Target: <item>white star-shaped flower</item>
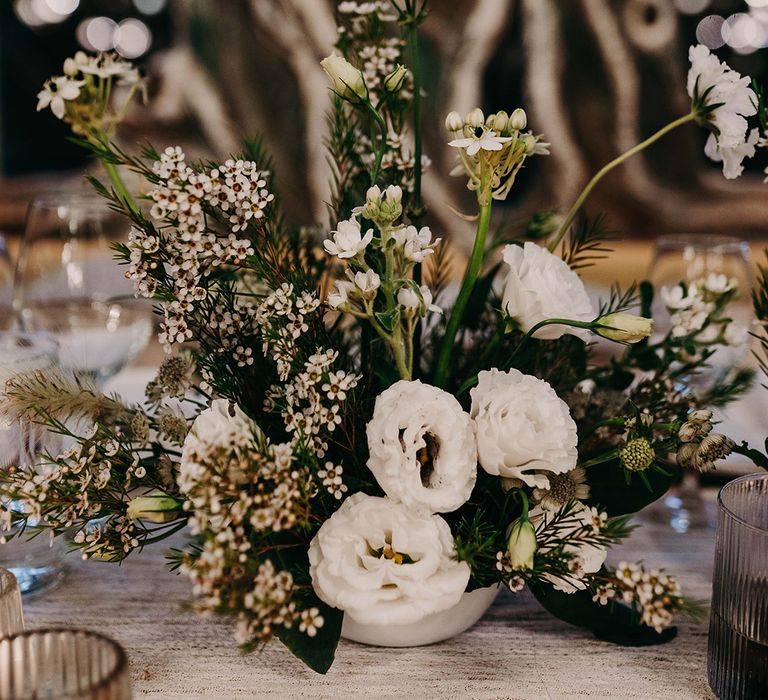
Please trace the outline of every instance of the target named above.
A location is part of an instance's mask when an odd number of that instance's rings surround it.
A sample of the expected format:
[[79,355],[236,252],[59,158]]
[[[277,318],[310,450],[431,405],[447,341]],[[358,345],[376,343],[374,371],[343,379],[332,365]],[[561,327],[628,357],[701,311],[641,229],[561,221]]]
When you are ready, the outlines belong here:
[[450,146],[465,149],[468,156],[475,156],[480,150],[495,151],[501,151],[505,143],[509,142],[513,138],[510,136],[498,136],[495,131],[483,129],[479,136],[475,135],[467,138],[454,139],[447,144]]
[[69,101],[75,99],[79,96],[81,87],[85,84],[84,81],[73,80],[65,76],[53,78],[47,82],[37,96],[38,100],[37,111],[40,111],[49,106],[56,117],[62,119],[65,112],[65,100]]

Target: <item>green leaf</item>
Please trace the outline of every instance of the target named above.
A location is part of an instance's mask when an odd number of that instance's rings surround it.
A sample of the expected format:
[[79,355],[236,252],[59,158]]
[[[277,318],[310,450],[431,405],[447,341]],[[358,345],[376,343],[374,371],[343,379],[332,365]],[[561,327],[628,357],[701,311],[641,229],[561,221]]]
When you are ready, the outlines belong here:
[[277,636],[290,651],[310,668],[318,673],[325,674],[330,668],[334,660],[336,650],[340,636],[343,619],[343,611],[330,607],[323,603],[312,593],[308,593],[302,596],[295,595],[298,609],[303,609],[311,607],[318,607],[324,620],[323,626],[318,629],[315,637],[310,637],[304,632],[299,631],[298,621],[289,629],[282,628],[277,632]]
[[589,629],[599,639],[624,646],[647,646],[665,643],[674,639],[677,633],[677,627],[670,627],[660,633],[640,623],[636,612],[622,603],[614,601],[604,606],[592,601],[592,594],[586,590],[568,594],[558,591],[546,584],[536,582],[528,585],[538,601],[545,609],[556,617],[572,625]]
[[376,312],[375,314],[376,318],[387,332],[392,332],[398,314],[398,310],[392,310],[385,312]]
[[667,474],[652,469],[646,470],[647,488],[634,479],[627,482],[625,478],[625,471],[617,458],[609,461],[589,467],[587,471],[587,479],[590,489],[590,496],[586,501],[588,505],[602,508],[611,516],[635,513],[663,496],[670,487],[680,478],[681,471],[678,465],[669,465]]

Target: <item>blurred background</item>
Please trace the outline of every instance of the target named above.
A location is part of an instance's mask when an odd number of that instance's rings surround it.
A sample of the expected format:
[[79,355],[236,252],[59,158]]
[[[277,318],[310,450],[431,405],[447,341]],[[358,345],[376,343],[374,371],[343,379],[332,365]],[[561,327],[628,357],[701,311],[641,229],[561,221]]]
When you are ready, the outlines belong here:
[[[148,107],[135,107],[119,137],[128,149],[148,140],[156,145],[179,144],[192,154],[221,157],[238,150],[240,136],[261,133],[274,156],[276,175],[288,220],[297,225],[326,222],[327,171],[323,146],[328,89],[318,61],[329,53],[336,37],[333,0],[1,0],[0,5],[0,230],[12,235],[22,230],[28,200],[41,189],[79,182],[86,167],[98,171],[67,139],[67,128],[47,111],[35,113],[36,93],[48,75],[61,72],[62,61],[77,50],[114,50],[145,67],[150,78]],[[431,0],[432,16],[424,28],[426,152],[432,160],[424,185],[434,224],[461,246],[471,242],[471,226],[456,218],[445,204],[470,212],[472,199],[460,180],[447,177],[452,163],[442,124],[450,108],[463,114],[478,103],[488,110],[526,107],[531,127],[554,144],[550,158],[533,159],[505,206],[511,218],[555,205],[566,209],[594,169],[690,107],[685,90],[688,45],[701,41],[740,72],[768,81],[768,0]],[[666,232],[724,233],[754,239],[764,236],[768,207],[760,157],[750,163],[742,180],[727,182],[702,152],[707,133],[691,124],[624,166],[600,186],[590,200],[590,211],[606,211],[611,226],[631,238],[650,238]]]

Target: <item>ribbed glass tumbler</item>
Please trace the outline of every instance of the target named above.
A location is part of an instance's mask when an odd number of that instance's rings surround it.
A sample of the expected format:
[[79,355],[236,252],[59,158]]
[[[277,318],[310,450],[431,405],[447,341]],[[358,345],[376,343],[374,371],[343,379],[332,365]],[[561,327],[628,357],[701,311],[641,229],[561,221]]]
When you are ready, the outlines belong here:
[[711,688],[721,700],[765,700],[768,696],[768,474],[755,474],[738,478],[724,486],[720,493],[708,654],[708,677]]
[[45,629],[22,633],[0,641],[0,700],[131,700],[130,680],[127,657],[122,647],[112,640],[95,632],[72,629]]
[[0,568],[0,639],[22,632],[24,628],[21,595],[17,580],[10,571]]

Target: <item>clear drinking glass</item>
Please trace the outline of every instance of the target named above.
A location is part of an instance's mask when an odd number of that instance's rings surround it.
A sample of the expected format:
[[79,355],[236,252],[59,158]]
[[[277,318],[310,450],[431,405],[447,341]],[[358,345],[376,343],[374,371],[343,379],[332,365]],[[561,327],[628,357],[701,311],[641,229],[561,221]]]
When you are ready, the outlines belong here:
[[721,700],[763,700],[768,697],[768,474],[750,474],[731,481],[721,489],[718,500],[719,506],[708,654],[708,683]]
[[[0,544],[0,565],[10,570],[16,577],[22,592],[38,592],[55,584],[61,576],[65,544],[59,539],[54,540],[42,535],[28,541],[25,537],[10,537],[14,533],[0,532],[9,539],[5,544]],[[56,361],[56,343],[50,335],[42,333],[26,333],[18,331],[0,331],[0,404],[3,398],[3,392],[6,380],[15,374],[53,366]],[[61,448],[61,437],[30,421],[0,418],[0,470],[24,464],[29,465],[38,464],[40,452],[58,453]],[[21,508],[20,504],[9,503],[10,509]],[[30,519],[29,524],[34,525],[35,521]]]
[[114,641],[96,632],[72,629],[49,629],[25,632],[0,641],[0,700],[36,700],[46,698],[60,700],[129,700],[131,696],[128,659],[122,647]]
[[[648,275],[656,290],[653,308],[654,338],[662,338],[670,329],[670,315],[664,306],[659,291],[662,287],[692,282],[707,277],[710,273],[721,274],[738,281],[739,296],[728,305],[728,316],[748,329],[755,320],[750,295],[753,277],[751,268],[749,247],[746,242],[730,236],[695,234],[663,235],[656,240],[655,252]],[[693,529],[713,528],[715,523],[699,493],[699,472],[690,471],[684,473],[682,482],[665,497],[660,515],[678,532],[683,533]],[[705,390],[743,365],[750,354],[750,342],[735,346],[719,346],[708,360],[708,367],[680,382],[680,389]]]
[[8,570],[0,568],[0,639],[23,632],[24,628],[20,589],[15,576]]
[[94,195],[60,194],[37,197],[29,207],[24,236],[16,268],[14,306],[24,330],[43,330],[53,333],[59,345],[59,361],[63,367],[90,374],[101,382],[118,372],[146,346],[152,331],[152,312],[149,302],[134,299],[132,284],[124,277],[124,269],[115,259],[113,244],[127,242],[130,225],[122,216],[110,210],[105,200]]

